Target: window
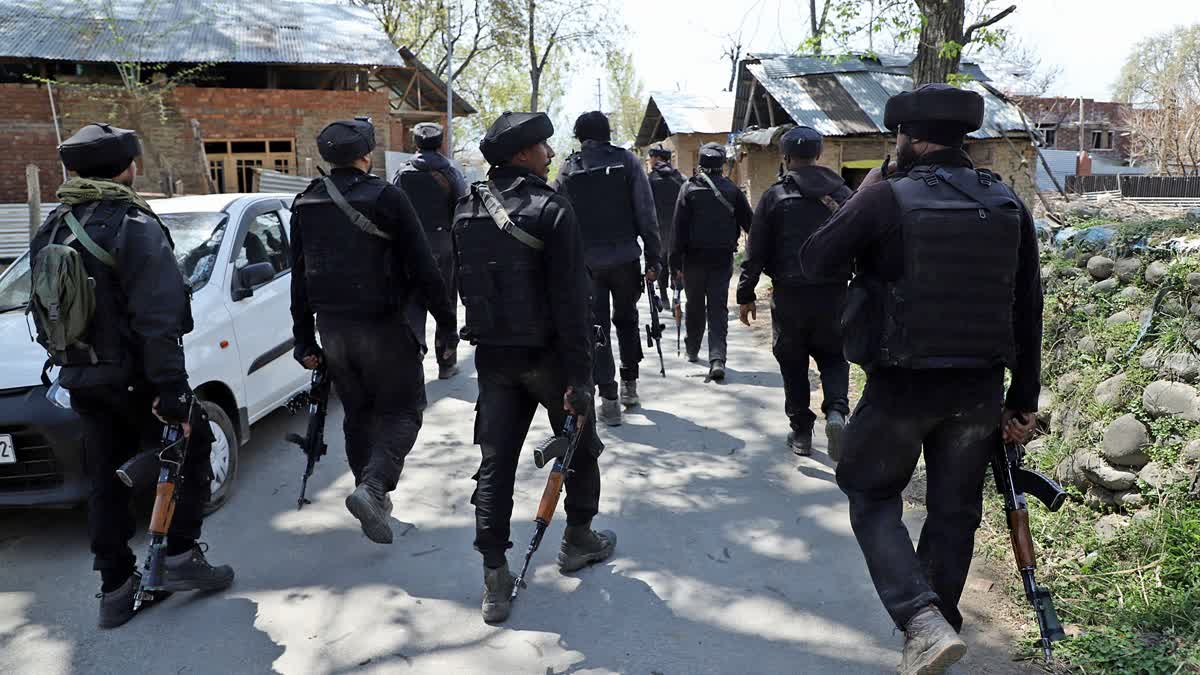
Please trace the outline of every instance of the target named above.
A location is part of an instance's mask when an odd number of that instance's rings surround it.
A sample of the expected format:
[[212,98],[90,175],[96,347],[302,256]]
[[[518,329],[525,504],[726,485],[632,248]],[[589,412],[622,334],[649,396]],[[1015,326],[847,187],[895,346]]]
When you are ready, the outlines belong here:
[[234,266],[239,270],[251,264],[270,263],[275,271],[277,277],[290,269],[290,259],[289,248],[284,225],[278,212],[269,212],[256,216],[247,230],[244,242]]
[[1051,123],[1040,123],[1037,128],[1043,137],[1042,147],[1053,148],[1056,146],[1057,124]]
[[1091,146],[1094,149],[1108,150],[1113,148],[1113,132],[1105,130],[1096,130],[1091,132],[1092,141]]
[[293,173],[296,165],[295,144],[293,139],[233,139],[229,140],[204,140],[204,146],[209,162],[210,175],[218,192],[225,193],[239,192],[243,194],[257,190],[259,170],[268,169],[287,174]]

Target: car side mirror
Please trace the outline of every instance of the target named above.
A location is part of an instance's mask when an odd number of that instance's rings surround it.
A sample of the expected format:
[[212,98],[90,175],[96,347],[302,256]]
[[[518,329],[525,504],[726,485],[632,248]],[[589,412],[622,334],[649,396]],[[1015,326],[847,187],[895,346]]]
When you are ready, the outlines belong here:
[[249,264],[237,271],[238,287],[234,291],[234,300],[240,300],[252,296],[254,288],[270,282],[276,275],[273,265],[267,262]]

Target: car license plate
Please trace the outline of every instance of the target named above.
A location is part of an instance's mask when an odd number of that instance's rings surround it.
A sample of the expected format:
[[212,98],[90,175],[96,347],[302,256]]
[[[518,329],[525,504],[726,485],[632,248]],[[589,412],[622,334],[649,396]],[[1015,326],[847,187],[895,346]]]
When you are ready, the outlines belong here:
[[13,443],[13,439],[11,435],[0,435],[0,464],[11,464],[16,463],[15,448]]

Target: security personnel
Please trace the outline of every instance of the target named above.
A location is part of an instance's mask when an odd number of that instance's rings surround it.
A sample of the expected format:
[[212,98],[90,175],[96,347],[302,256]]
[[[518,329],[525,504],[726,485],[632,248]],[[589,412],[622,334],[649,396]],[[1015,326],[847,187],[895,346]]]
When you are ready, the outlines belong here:
[[[457,311],[457,295],[455,291],[450,227],[456,202],[465,195],[467,186],[464,177],[439,150],[443,143],[444,133],[442,127],[436,123],[426,122],[413,126],[412,135],[419,150],[416,156],[404,164],[394,177],[394,184],[404,190],[417,213],[424,228],[448,292],[452,310]],[[445,336],[451,341],[447,344],[434,343],[439,367],[439,379],[448,379],[457,373],[457,351],[458,337],[456,331]],[[424,334],[423,324],[417,328],[419,333]]]
[[749,231],[753,214],[747,198],[737,186],[722,173],[726,158],[725,146],[715,143],[706,143],[699,150],[699,171],[683,185],[675,211],[670,265],[678,283],[682,283],[687,295],[686,312],[686,348],[689,361],[696,363],[707,323],[710,371],[709,378],[719,381],[725,378],[726,345],[728,325],[728,293],[732,270],[733,256],[737,249],[740,232]]
[[421,341],[405,312],[411,301],[425,306],[437,321],[438,343],[448,344],[456,322],[446,289],[418,216],[403,191],[370,173],[376,133],[368,118],[330,123],[316,138],[320,154],[332,167],[330,175],[313,181],[294,201],[291,224],[293,355],[307,368],[314,368],[324,359],[345,411],[344,431],[347,457],[357,487],[345,500],[347,508],[361,524],[364,534],[375,543],[391,544],[393,535],[388,519],[392,504],[386,494],[395,489],[407,455],[415,443],[426,404]]
[[[622,417],[621,405],[632,407],[640,402],[637,391],[638,365],[643,357],[637,302],[644,290],[643,273],[638,262],[640,236],[645,258],[645,280],[656,281],[660,266],[661,245],[654,201],[649,182],[636,156],[628,150],[610,145],[611,133],[608,118],[597,110],[580,115],[574,126],[575,137],[581,142],[582,149],[568,157],[560,171],[558,190],[573,203],[585,247],[585,261],[591,273],[594,316],[606,338],[596,352],[595,379],[601,398],[599,418],[609,426],[620,425]],[[609,337],[612,325],[616,327],[620,356],[621,397],[619,405],[615,365]]]
[[[977,93],[933,83],[892,97],[885,106],[885,126],[897,132],[898,170],[886,176],[874,169],[856,195],[802,247],[801,261],[804,274],[817,279],[839,275],[853,261],[856,274],[847,300],[846,355],[868,371],[864,394],[845,431],[836,481],[849,498],[851,522],[878,593],[896,625],[906,632],[901,673],[937,672],[960,658],[967,648],[956,634],[964,622],[958,606],[972,557],[974,534],[980,522],[985,471],[1000,429],[1008,442],[1022,441],[1032,429],[1039,391],[1042,302],[1036,234],[1032,218],[1020,199],[991,172],[974,168],[963,148],[964,136],[982,125],[984,101]],[[901,495],[923,450],[926,462],[928,515],[916,552],[901,519]],[[1004,392],[1005,367],[1013,373],[1006,398]]]
[[475,548],[484,556],[483,620],[502,623],[509,615],[514,579],[507,565],[516,466],[526,434],[539,404],[546,408],[553,429],[562,429],[567,413],[588,417],[566,484],[567,525],[558,559],[560,572],[568,573],[611,557],[617,539],[611,531],[594,532],[590,524],[599,506],[600,476],[597,460],[602,449],[592,416],[592,328],[588,278],[579,231],[571,205],[545,182],[554,153],[546,141],[553,135],[553,124],[544,113],[505,112],[488,130],[479,148],[491,167],[486,182],[476,183],[457,209],[453,232],[459,286],[466,312],[465,338],[474,344],[479,387],[474,439],[483,453],[472,502],[476,508]]
[[839,456],[839,439],[849,413],[848,398],[849,366],[843,354],[840,323],[849,275],[848,265],[826,279],[807,279],[800,273],[800,247],[852,194],[839,174],[816,164],[822,149],[822,135],[808,126],[791,128],[780,140],[780,149],[788,173],[764,193],[756,208],[737,290],[741,321],[747,325],[756,315],[755,288],[764,270],[772,280],[771,313],[773,333],[773,352],[780,365],[784,383],[785,409],[791,428],[787,444],[798,456],[811,455],[814,415],[809,408],[810,396],[808,373],[810,355],[817,363],[822,383],[829,456],[836,461]]
[[[652,164],[648,176],[654,200],[663,249],[669,251],[672,234],[674,210],[684,179],[678,170],[671,164],[672,152],[660,145],[648,151]],[[664,270],[664,274],[659,275],[658,284],[664,307],[671,307],[671,301],[668,294],[668,281],[672,276]]]
[[[163,423],[184,424],[189,446],[167,542],[165,590],[222,590],[231,584],[235,574],[229,566],[212,567],[199,544],[203,509],[210,499],[212,433],[206,416],[188,384],[181,338],[193,329],[189,291],[176,263],[170,234],[146,202],[132,188],[142,147],[135,132],[103,124],[88,124],[59,147],[62,164],[79,175],[59,187],[59,204],[34,236],[30,249],[34,280],[52,252],[48,244],[68,244],[78,251],[95,295],[95,310],[88,329],[89,353],[63,353],[52,359],[61,368],[57,383],[70,392],[71,406],[82,421],[87,473],[91,476],[88,516],[94,565],[102,580],[99,614],[100,628],[113,628],[127,622],[134,615],[134,596],[140,582],[135,556],[127,544],[136,529],[130,507],[131,493],[114,472],[142,446],[159,442]],[[82,227],[84,238],[71,232],[76,224]]]

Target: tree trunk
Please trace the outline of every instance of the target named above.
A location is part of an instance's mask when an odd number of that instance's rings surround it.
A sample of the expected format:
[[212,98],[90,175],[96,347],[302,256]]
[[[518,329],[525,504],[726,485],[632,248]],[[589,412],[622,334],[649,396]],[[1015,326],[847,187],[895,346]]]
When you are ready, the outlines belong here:
[[538,112],[540,83],[541,71],[535,67],[530,70],[531,89],[530,98],[530,112]]
[[[915,0],[924,20],[918,43],[916,57],[911,66],[911,71],[914,87],[919,87],[925,84],[946,82],[950,74],[958,71],[962,46],[964,41],[965,0]],[[946,49],[953,57],[943,56],[943,50],[950,42],[959,46]]]
[[813,50],[815,54],[821,54],[822,48],[822,38],[821,31],[818,26],[817,9],[816,0],[809,0],[811,36],[813,40]]
[[528,30],[527,39],[527,44],[530,62],[530,84],[531,88],[530,99],[530,112],[538,112],[540,81],[542,71],[537,56],[535,40],[536,0],[528,0],[527,5]]

